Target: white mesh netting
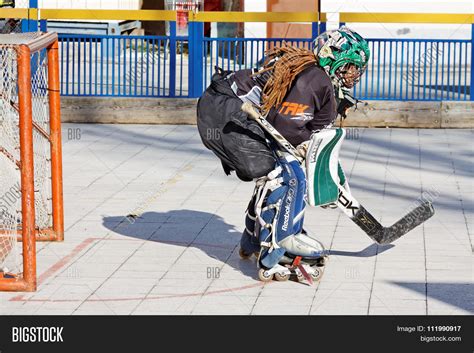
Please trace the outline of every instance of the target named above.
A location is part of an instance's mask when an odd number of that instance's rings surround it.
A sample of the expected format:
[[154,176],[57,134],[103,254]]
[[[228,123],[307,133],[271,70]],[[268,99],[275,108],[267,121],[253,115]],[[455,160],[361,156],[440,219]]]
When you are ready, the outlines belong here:
[[17,19],[6,18],[8,19],[0,19],[0,33],[17,33],[21,32],[21,21]]
[[32,56],[31,64],[32,66],[32,97],[33,135],[35,182],[35,195],[36,227],[41,230],[52,227],[51,178],[51,157],[50,144],[48,139],[50,135],[48,90],[47,63],[47,57],[46,50],[42,50]]
[[[17,54],[18,46],[11,43],[22,43],[26,40],[31,41],[33,34],[23,35],[10,34],[6,36],[0,35],[0,272],[18,274],[21,270],[22,260],[20,247],[16,240],[17,234],[21,229],[21,216],[20,165],[19,116],[17,74]],[[35,198],[36,228],[40,230],[50,228],[52,224],[51,183],[50,144],[48,138],[50,134],[47,77],[47,57],[46,50],[42,50],[30,56],[31,70],[31,79],[33,135],[34,180]]]
[[19,214],[21,199],[17,193],[11,193],[15,188],[17,191],[20,186],[20,173],[19,169],[20,157],[18,127],[18,108],[16,50],[12,47],[0,47],[0,166],[0,271],[16,273],[19,271],[20,262],[18,258],[18,251],[16,243]]
[[[0,18],[0,33],[17,33],[21,32],[21,22],[19,19],[11,18]],[[29,7],[29,0],[15,0],[17,1],[9,0],[0,0],[0,8],[12,8],[23,9]]]

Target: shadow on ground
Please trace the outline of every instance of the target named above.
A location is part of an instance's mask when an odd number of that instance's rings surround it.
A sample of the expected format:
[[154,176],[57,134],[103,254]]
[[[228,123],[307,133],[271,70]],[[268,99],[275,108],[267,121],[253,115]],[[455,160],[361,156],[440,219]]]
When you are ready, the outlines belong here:
[[[165,212],[147,212],[138,217],[124,216],[111,216],[103,218],[103,226],[118,234],[133,238],[155,242],[199,249],[208,256],[232,267],[236,270],[251,278],[257,279],[257,270],[255,257],[249,260],[243,260],[236,256],[230,258],[239,245],[241,232],[232,225],[227,223],[220,217],[211,213],[184,209]],[[394,245],[380,246],[373,244],[359,251],[346,251],[330,250],[328,254],[332,255],[358,257],[371,257],[390,249]]]
[[[390,282],[401,287],[415,291],[422,295],[426,294],[427,296],[440,302],[443,302],[474,314],[474,285],[471,283],[432,283],[424,284],[426,283],[398,282]],[[437,305],[433,303],[432,305]]]
[[103,226],[111,230],[115,233],[133,238],[166,244],[171,244],[181,246],[185,248],[190,247],[199,249],[211,258],[215,259],[222,263],[228,264],[248,277],[257,278],[256,264],[254,260],[243,260],[231,258],[240,241],[241,232],[232,225],[227,223],[220,217],[211,213],[184,209],[165,212],[146,212],[138,217],[124,216],[111,216],[103,218]]

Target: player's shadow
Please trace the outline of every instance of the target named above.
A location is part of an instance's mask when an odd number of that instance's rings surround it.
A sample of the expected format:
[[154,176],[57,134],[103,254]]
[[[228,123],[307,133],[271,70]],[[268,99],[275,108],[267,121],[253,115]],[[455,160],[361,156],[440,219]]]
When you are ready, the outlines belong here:
[[[167,256],[172,264],[178,264],[189,265],[191,271],[197,272],[200,267],[203,271],[225,263],[245,275],[256,279],[257,275],[255,259],[249,260],[241,260],[238,254],[238,249],[241,235],[241,231],[237,229],[232,225],[227,223],[220,217],[211,213],[184,209],[165,212],[145,212],[138,217],[124,216],[109,216],[103,217],[103,226],[118,234],[132,238],[160,243],[168,245],[187,248],[181,254],[170,247],[166,247],[177,257]],[[156,248],[156,255],[147,249],[146,256],[163,256],[163,248]],[[196,251],[192,249],[198,249],[203,252]],[[202,252],[208,256],[202,256]],[[150,259],[144,259],[145,263]]]
[[[160,243],[168,245],[188,248],[180,253],[169,247],[171,253],[176,254],[176,258],[168,255],[170,264],[181,264],[190,266],[190,271],[196,271],[199,267],[204,271],[215,266],[219,266],[224,263],[247,276],[256,279],[257,275],[256,259],[242,260],[238,254],[238,250],[241,232],[232,225],[227,223],[220,217],[211,213],[184,209],[165,212],[146,212],[137,217],[127,216],[109,216],[103,218],[103,226],[118,234],[132,238]],[[330,250],[329,255],[361,257],[369,257],[374,256],[393,247],[393,245],[379,246],[373,244],[363,249],[355,252],[347,251]],[[147,250],[144,256],[163,256],[163,248],[156,248],[156,253]],[[145,263],[151,259],[143,258]],[[202,252],[197,252],[192,249],[198,249]]]

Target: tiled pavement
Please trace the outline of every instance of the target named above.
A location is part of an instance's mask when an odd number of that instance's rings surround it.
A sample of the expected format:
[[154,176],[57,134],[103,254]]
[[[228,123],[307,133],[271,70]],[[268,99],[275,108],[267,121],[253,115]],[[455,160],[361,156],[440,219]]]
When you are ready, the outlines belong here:
[[[243,213],[254,185],[225,176],[217,159],[202,146],[194,126],[81,125],[65,124],[63,128],[66,237],[65,243],[38,244],[39,287],[36,293],[0,293],[0,314],[370,314],[472,314],[474,309],[473,266],[473,131],[467,130],[352,129],[343,147],[342,162],[348,174],[353,194],[385,225],[391,224],[404,214],[422,192],[434,199],[436,213],[433,218],[390,246],[377,246],[339,210],[307,209],[306,227],[332,250],[322,282],[312,287],[292,281],[263,284],[256,279],[256,260],[241,260],[238,255],[238,244],[243,226]],[[141,215],[133,224],[124,217],[133,212]]]

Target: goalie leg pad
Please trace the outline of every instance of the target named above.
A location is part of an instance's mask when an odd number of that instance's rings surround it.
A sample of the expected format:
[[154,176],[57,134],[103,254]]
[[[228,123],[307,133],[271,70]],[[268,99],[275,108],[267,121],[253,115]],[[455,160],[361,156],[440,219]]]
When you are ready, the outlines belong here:
[[345,131],[339,128],[337,129],[330,129],[314,134],[309,145],[306,157],[306,171],[308,183],[308,203],[312,206],[320,206],[334,203],[338,197],[339,184],[341,184],[341,177],[345,177],[339,165],[339,151],[345,136]]
[[291,156],[287,155],[278,159],[280,171],[272,180],[268,180],[263,187],[267,190],[261,193],[261,199],[257,202],[256,213],[260,228],[259,231],[259,237],[261,244],[265,246],[260,257],[261,264],[267,268],[271,268],[277,264],[285,253],[287,251],[279,246],[281,241],[290,236],[302,232],[304,215],[306,184],[304,172],[298,161]]

